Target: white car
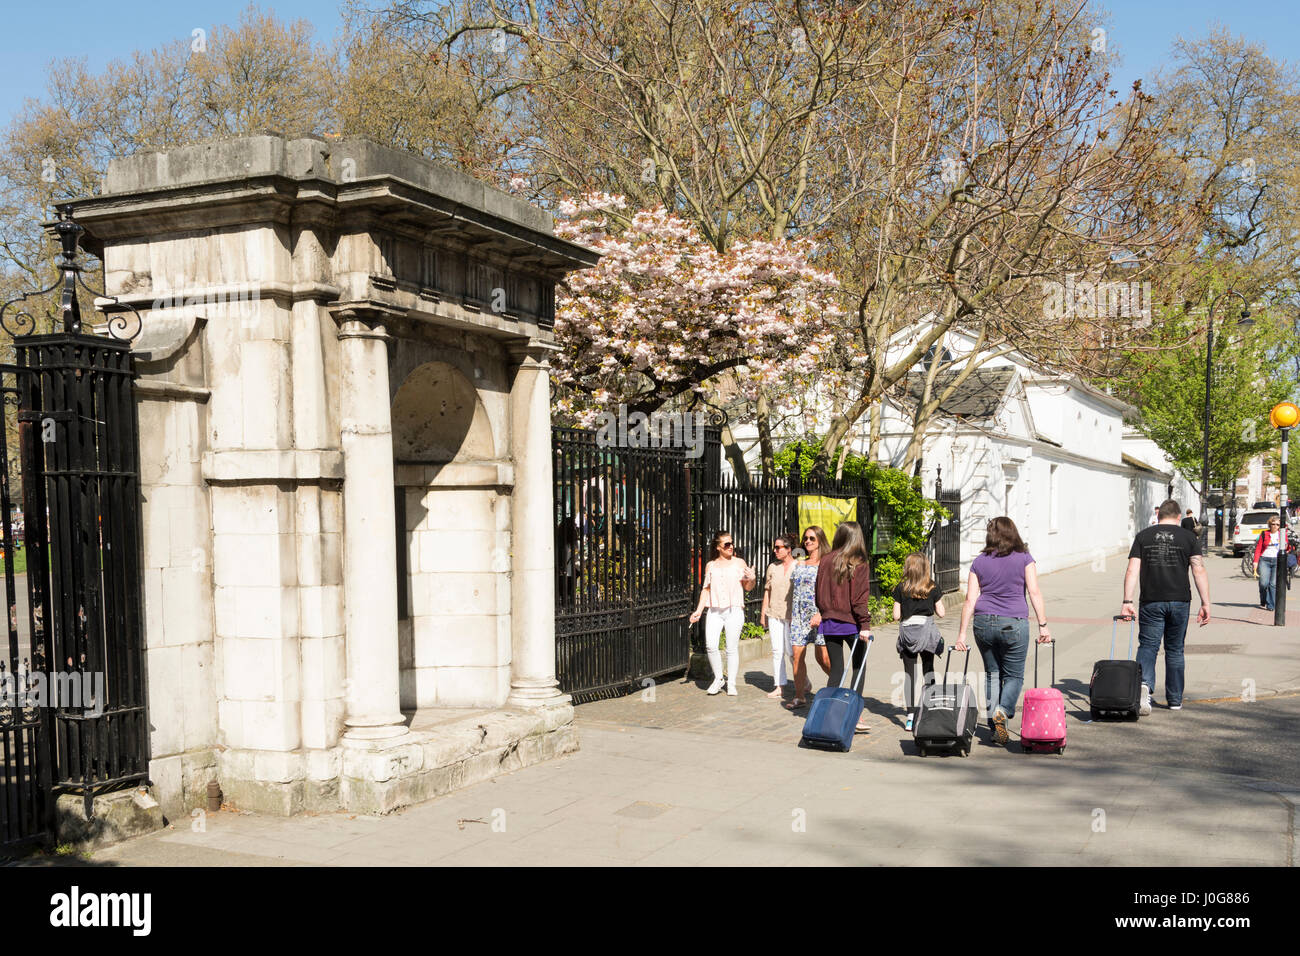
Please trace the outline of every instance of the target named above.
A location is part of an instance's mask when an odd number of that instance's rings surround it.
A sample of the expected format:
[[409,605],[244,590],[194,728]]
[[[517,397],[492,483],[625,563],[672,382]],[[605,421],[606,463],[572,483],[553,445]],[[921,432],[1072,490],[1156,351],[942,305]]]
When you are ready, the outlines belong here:
[[1232,539],[1233,556],[1239,556],[1247,550],[1253,553],[1258,535],[1266,530],[1269,520],[1278,517],[1278,511],[1247,511],[1241,518]]

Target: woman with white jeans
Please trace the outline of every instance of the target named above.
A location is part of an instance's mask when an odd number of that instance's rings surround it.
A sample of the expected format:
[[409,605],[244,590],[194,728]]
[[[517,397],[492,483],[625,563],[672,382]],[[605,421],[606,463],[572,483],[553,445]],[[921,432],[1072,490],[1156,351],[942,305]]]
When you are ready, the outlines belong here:
[[791,653],[790,630],[792,611],[792,593],[790,575],[796,564],[792,554],[792,540],[784,536],[778,536],[773,543],[772,550],[775,561],[767,568],[760,622],[768,631],[771,648],[774,683],[774,689],[766,696],[777,700],[783,697],[783,688],[786,683],[786,657]]
[[734,544],[730,532],[720,531],[715,534],[713,543],[714,557],[705,567],[701,593],[697,608],[690,618],[692,624],[697,623],[707,606],[706,633],[706,647],[714,679],[708,690],[709,695],[716,695],[723,687],[724,675],[719,644],[721,635],[725,631],[727,638],[727,694],[736,697],[739,680],[739,645],[744,619],[744,592],[750,590],[756,581],[755,571],[734,553]]

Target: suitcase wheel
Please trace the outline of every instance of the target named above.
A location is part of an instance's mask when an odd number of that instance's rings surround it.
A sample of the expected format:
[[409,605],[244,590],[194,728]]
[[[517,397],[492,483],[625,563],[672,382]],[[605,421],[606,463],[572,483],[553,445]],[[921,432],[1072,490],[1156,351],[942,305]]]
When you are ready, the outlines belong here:
[[922,758],[929,756],[929,751],[927,747],[918,745],[918,753]]
[[1095,707],[1090,707],[1090,713],[1091,719],[1095,721],[1096,720],[1100,719],[1102,713],[1099,709]]
[[1139,710],[1135,709],[1129,712],[1128,718],[1131,722],[1135,722],[1139,720],[1140,716]]

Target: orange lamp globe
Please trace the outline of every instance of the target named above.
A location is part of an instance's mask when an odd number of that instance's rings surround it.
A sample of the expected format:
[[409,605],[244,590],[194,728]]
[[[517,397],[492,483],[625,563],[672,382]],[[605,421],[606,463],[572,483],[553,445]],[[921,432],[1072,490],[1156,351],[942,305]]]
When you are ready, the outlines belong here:
[[1288,428],[1295,427],[1300,420],[1300,407],[1290,402],[1283,402],[1274,406],[1270,413],[1270,422],[1274,428]]

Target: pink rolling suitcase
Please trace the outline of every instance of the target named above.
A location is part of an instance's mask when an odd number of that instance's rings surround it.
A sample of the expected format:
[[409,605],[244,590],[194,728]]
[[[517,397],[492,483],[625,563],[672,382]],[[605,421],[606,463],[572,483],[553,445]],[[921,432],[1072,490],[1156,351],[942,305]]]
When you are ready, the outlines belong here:
[[[1036,687],[1025,691],[1021,727],[1022,752],[1053,752],[1059,754],[1065,749],[1067,733],[1065,705],[1063,694],[1053,687],[1045,688]],[[1055,640],[1052,644],[1052,683],[1055,684]],[[1038,645],[1035,641],[1035,686],[1038,678]]]

